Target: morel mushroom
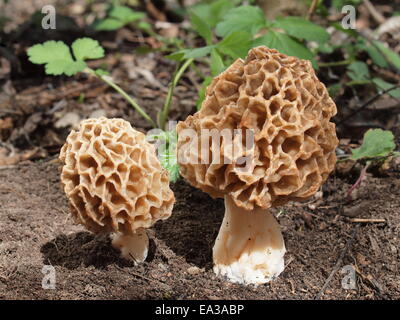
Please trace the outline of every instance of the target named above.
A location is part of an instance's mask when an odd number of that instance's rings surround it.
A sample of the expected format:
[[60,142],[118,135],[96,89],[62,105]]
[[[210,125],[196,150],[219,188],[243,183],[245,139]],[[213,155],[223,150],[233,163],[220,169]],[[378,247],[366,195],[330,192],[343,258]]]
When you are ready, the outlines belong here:
[[326,88],[317,78],[310,62],[282,54],[276,50],[265,47],[258,47],[249,51],[246,60],[238,59],[225,71],[213,80],[207,89],[205,99],[200,110],[177,125],[178,141],[178,158],[181,174],[191,184],[215,197],[225,197],[225,216],[213,249],[214,270],[216,274],[226,276],[230,281],[246,284],[263,284],[276,277],[283,271],[285,247],[279,225],[268,209],[282,205],[289,201],[298,201],[310,198],[319,188],[334,168],[336,160],[335,149],[338,143],[334,124],[329,119],[336,114],[336,107]]
[[89,230],[95,233],[112,233],[113,246],[120,249],[123,257],[138,262],[143,262],[146,258],[148,250],[149,242],[145,229],[150,227],[157,221],[167,219],[171,214],[175,198],[169,186],[168,172],[162,168],[157,158],[154,146],[147,142],[144,134],[133,129],[129,122],[119,119],[108,119],[103,117],[98,119],[89,119],[81,122],[78,132],[72,130],[61,150],[60,159],[64,164],[61,175],[61,180],[66,194],[70,202],[71,212],[75,221],[83,225]]

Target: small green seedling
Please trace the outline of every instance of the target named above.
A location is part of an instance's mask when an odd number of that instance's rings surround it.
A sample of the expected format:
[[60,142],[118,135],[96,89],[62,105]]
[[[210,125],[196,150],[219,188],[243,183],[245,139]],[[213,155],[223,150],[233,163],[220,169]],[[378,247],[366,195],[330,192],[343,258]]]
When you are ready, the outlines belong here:
[[158,122],[154,121],[138,104],[135,100],[131,97],[119,86],[118,86],[106,70],[98,69],[94,70],[87,65],[87,60],[98,59],[104,57],[104,50],[100,45],[98,41],[90,38],[82,38],[73,42],[71,48],[61,41],[47,41],[42,44],[38,44],[28,49],[29,60],[35,64],[45,65],[45,72],[49,75],[61,75],[72,76],[82,72],[97,77],[109,85],[124,97],[144,119],[146,119],[153,128],[161,128],[158,137],[165,145],[158,150],[160,161],[169,172],[171,180],[176,181],[179,176],[179,168],[177,164],[175,153],[177,140],[175,131],[162,131],[165,127],[172,100],[173,91],[184,72],[190,63],[187,62],[178,67],[172,79],[163,109],[159,112]]
[[107,16],[103,19],[99,19],[93,23],[92,28],[97,31],[114,31],[119,29],[131,23],[136,22],[138,27],[142,29],[147,29],[151,26],[146,22],[141,20],[145,17],[145,13],[141,12],[137,12],[128,7],[124,6],[116,5],[111,5],[107,12]]
[[347,197],[348,201],[351,201],[351,195],[353,191],[359,187],[366,176],[367,170],[369,166],[373,163],[379,163],[384,161],[390,156],[400,156],[400,152],[395,152],[396,145],[394,141],[394,137],[392,132],[387,130],[377,129],[369,129],[364,135],[363,141],[362,145],[358,148],[351,150],[352,154],[348,159],[359,161],[365,163],[356,182],[351,186],[347,192]]
[[157,134],[149,134],[146,139],[151,142],[155,141],[159,144],[157,148],[159,158],[160,162],[164,168],[168,170],[169,176],[171,182],[176,182],[180,176],[179,171],[179,166],[177,162],[176,149],[177,151],[177,134],[175,130],[169,131],[162,131]]

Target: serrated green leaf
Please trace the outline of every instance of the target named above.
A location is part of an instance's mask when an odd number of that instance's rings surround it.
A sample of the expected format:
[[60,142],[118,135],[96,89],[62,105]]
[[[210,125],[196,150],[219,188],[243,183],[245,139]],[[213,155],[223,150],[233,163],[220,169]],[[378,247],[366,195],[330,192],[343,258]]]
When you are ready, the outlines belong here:
[[46,74],[51,75],[59,75],[64,74],[70,76],[82,71],[86,68],[86,63],[83,61],[78,60],[78,61],[73,60],[69,47],[61,41],[48,41],[44,43],[36,45],[28,49],[28,53],[29,59],[32,63],[39,64],[45,64],[45,70]]
[[[104,50],[99,46],[97,41],[87,38],[75,40],[73,47],[73,51],[77,60],[74,60],[71,54],[70,48],[66,44],[61,41],[48,41],[44,43],[33,46],[28,51],[29,60],[36,64],[45,64],[45,73],[51,75],[59,75],[64,74],[68,76],[72,76],[79,72],[83,71],[87,66],[83,59],[90,58],[96,58],[104,56]],[[97,43],[97,47],[93,45]]]
[[64,42],[60,41],[56,41],[50,40],[52,41],[47,41],[42,44],[35,45],[28,49],[27,54],[28,52],[29,59],[32,63],[37,64],[45,64],[54,61],[60,61],[65,64],[73,62],[73,59],[69,48]]
[[52,60],[54,61],[50,61],[46,64],[45,65],[45,73],[49,75],[61,75],[67,70],[69,66],[73,64],[74,61],[62,60]]
[[76,60],[98,59],[104,57],[104,50],[100,45],[98,41],[90,38],[82,38],[75,40],[73,44],[72,45],[72,49]]
[[277,18],[273,24],[273,26],[285,30],[287,34],[299,39],[304,39],[310,41],[316,41],[320,43],[323,43],[329,40],[329,33],[323,28],[303,18],[299,17],[287,16],[289,17],[281,17]]
[[396,146],[394,142],[394,137],[392,132],[387,130],[377,129],[371,129],[366,132],[364,136],[362,145],[358,148],[351,150],[352,154],[351,159],[355,160],[372,158],[381,157],[385,157],[389,155],[394,150]]
[[235,59],[242,57],[245,57],[251,47],[252,42],[251,40],[251,36],[248,32],[240,31],[236,31],[231,33],[227,36],[220,42],[217,45],[218,50],[225,54],[226,54]]
[[190,20],[193,28],[206,42],[209,46],[212,42],[212,32],[208,24],[193,12],[191,12],[190,15]]
[[84,61],[80,60],[72,62],[72,63],[65,67],[64,72],[67,76],[71,76],[83,71],[87,66],[87,65]]
[[[383,90],[387,90],[392,88],[396,85],[387,82],[380,78],[373,78],[372,81],[379,89]],[[400,99],[400,88],[399,88],[388,91],[388,94],[397,99]]]
[[221,73],[225,68],[222,58],[216,49],[213,49],[211,52],[211,61],[210,63],[211,73],[214,77],[215,76]]
[[123,27],[124,26],[124,22],[121,21],[113,18],[106,18],[95,22],[93,25],[93,29],[97,31],[114,31],[119,29]]
[[310,50],[302,44],[298,42],[289,36],[285,34],[271,30],[265,35],[261,37],[255,39],[253,46],[259,46],[264,45],[270,48],[274,48],[281,52],[290,56],[295,56],[299,58],[313,61],[313,65],[315,63],[313,58],[314,56]]
[[251,35],[255,35],[260,29],[264,27],[266,22],[265,17],[263,11],[259,7],[251,6],[241,6],[236,8],[230,9],[223,17],[223,21],[217,24],[216,28],[216,32],[218,36],[224,37],[233,32],[238,31],[245,31],[251,34]]

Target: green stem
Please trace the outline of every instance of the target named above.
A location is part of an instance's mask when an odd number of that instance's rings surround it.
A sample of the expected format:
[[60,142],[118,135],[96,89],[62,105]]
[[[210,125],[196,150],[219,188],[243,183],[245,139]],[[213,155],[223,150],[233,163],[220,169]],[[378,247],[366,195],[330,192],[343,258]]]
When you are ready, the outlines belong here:
[[322,63],[318,63],[318,66],[321,67],[330,67],[341,66],[348,65],[352,63],[352,61],[348,60],[344,60],[342,61],[338,61]]
[[120,87],[115,83],[111,77],[104,75],[100,75],[96,73],[93,69],[87,68],[83,71],[90,74],[91,74],[97,77],[106,83],[114,89],[124,97],[134,108],[140,115],[150,123],[152,127],[156,128],[158,126],[157,125],[151,117],[139,106],[137,102],[133,99]]
[[179,67],[174,75],[169,87],[165,103],[163,108],[159,115],[158,123],[160,128],[165,131],[165,126],[169,112],[171,107],[173,92],[177,84],[185,71],[193,61],[195,59],[188,59]]

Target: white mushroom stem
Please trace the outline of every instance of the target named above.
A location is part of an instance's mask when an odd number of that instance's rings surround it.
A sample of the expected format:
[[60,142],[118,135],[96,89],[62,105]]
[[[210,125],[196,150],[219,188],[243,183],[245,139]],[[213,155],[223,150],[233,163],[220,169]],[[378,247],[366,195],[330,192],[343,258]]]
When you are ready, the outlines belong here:
[[232,282],[244,284],[261,284],[266,283],[275,278],[284,270],[284,261],[283,257],[286,251],[280,227],[274,216],[268,210],[258,208],[249,211],[238,207],[230,196],[225,196],[225,215],[213,249],[214,271],[217,275],[221,275],[226,277]]
[[137,264],[145,261],[148,253],[149,243],[149,239],[144,228],[139,228],[134,234],[130,235],[126,235],[119,233],[111,235],[112,240],[112,244],[114,248],[119,249],[123,258],[130,260],[132,260]]

